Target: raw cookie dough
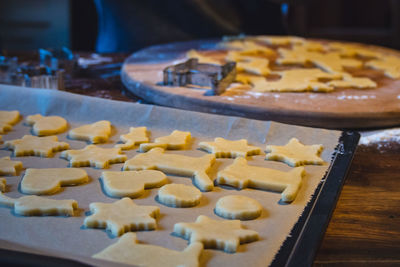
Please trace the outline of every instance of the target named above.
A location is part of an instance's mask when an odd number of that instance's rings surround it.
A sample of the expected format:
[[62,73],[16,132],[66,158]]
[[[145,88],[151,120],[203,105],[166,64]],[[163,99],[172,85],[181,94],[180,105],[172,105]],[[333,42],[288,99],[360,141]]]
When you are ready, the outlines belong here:
[[186,132],[182,131],[174,130],[170,135],[156,138],[154,143],[146,143],[140,144],[140,152],[146,152],[153,148],[158,147],[160,147],[164,149],[172,150],[183,149],[186,147],[190,140],[191,136],[190,132]]
[[202,243],[196,242],[192,243],[185,249],[182,252],[173,250],[158,246],[146,244],[139,244],[135,233],[126,233],[115,243],[102,251],[92,256],[95,258],[111,261],[127,264],[131,264],[139,266],[164,267],[199,267],[199,257],[203,250],[203,246]]
[[63,118],[59,116],[43,116],[39,114],[35,114],[37,115],[31,115],[26,118],[26,120],[27,124],[32,125],[34,125],[33,126],[32,130],[35,135],[42,136],[54,135],[60,133],[61,133],[67,130],[67,121]]
[[211,191],[214,187],[213,182],[207,174],[212,165],[215,161],[215,156],[210,154],[199,157],[193,157],[175,154],[165,154],[163,148],[153,148],[148,152],[136,155],[135,157],[126,161],[122,170],[132,170],[155,169],[169,173],[186,176],[193,176],[194,183],[201,191]]
[[373,58],[379,58],[383,57],[382,53],[360,46],[361,45],[343,43],[339,42],[330,42],[329,45],[330,48],[339,52],[341,56],[353,57],[357,56]]
[[195,242],[202,242],[205,248],[214,248],[222,250],[226,252],[233,253],[237,251],[239,244],[252,242],[258,240],[259,236],[256,231],[243,229],[239,220],[225,221],[227,220],[215,220],[203,215],[199,215],[195,223],[178,223],[174,225],[174,233],[189,241],[189,245]]
[[160,209],[156,206],[140,206],[135,204],[131,198],[124,198],[112,203],[101,203],[97,202],[89,204],[90,210],[93,214],[85,218],[84,223],[85,226],[91,228],[105,228],[110,231],[115,236],[119,236],[125,233],[125,232],[141,230],[154,230],[156,227],[156,222],[155,218],[159,215]]
[[100,143],[107,142],[111,134],[111,123],[108,121],[104,120],[93,123],[81,126],[73,129],[69,131],[68,136],[72,139],[87,141],[91,142],[92,143]]
[[10,131],[12,129],[12,125],[16,124],[18,122],[20,115],[21,114],[17,111],[0,111],[0,134],[4,134],[6,131]]
[[23,168],[23,165],[21,161],[13,161],[9,158],[11,157],[4,157],[0,158],[0,175],[3,175],[16,176],[19,171]]
[[389,77],[393,79],[397,79],[400,78],[400,57],[392,56],[386,56],[384,57],[383,57],[379,60],[373,60],[369,61],[364,65],[366,66],[374,69],[381,70],[384,72],[385,76]]
[[121,135],[120,138],[121,141],[125,143],[121,144],[116,144],[115,147],[118,147],[124,150],[132,149],[135,145],[148,142],[149,140],[146,127],[130,127],[130,130],[128,134]]
[[281,192],[281,200],[285,202],[291,202],[295,199],[302,182],[302,178],[305,174],[304,167],[298,167],[286,172],[268,168],[253,166],[248,165],[246,159],[240,157],[235,159],[234,163],[223,170],[218,172],[217,179],[218,184],[229,185],[239,189],[242,189],[248,187],[259,189],[269,190]]
[[203,55],[197,52],[196,50],[192,49],[193,50],[190,50],[186,53],[186,57],[189,58],[194,58],[198,59],[198,63],[207,64],[212,64],[221,65],[221,61],[212,57]]
[[253,155],[257,155],[261,153],[261,149],[259,147],[253,146],[248,145],[247,139],[244,139],[233,141],[218,137],[214,139],[214,142],[200,142],[199,145],[200,148],[214,154],[216,158],[227,158],[244,157]]
[[252,40],[233,40],[235,41],[223,42],[219,43],[220,46],[226,49],[230,49],[237,50],[241,51],[243,54],[248,55],[268,55],[266,56],[274,55],[277,53],[272,49],[263,45],[261,45],[256,42]]
[[5,147],[14,150],[14,156],[18,157],[21,156],[31,156],[52,157],[55,152],[65,150],[69,148],[69,144],[65,142],[58,142],[57,136],[53,136],[39,137],[29,135],[25,135],[22,139],[17,139],[5,142]]
[[82,184],[88,182],[89,180],[88,176],[85,170],[76,168],[58,168],[38,169],[30,168],[25,171],[25,174],[21,182],[20,187],[22,193],[29,194],[41,195],[46,194],[53,194],[61,190],[61,186]]
[[14,209],[14,213],[19,215],[28,216],[60,215],[69,216],[73,216],[75,211],[78,207],[77,201],[73,200],[58,200],[52,199],[36,196],[24,196],[17,199],[11,198],[6,196],[2,193],[0,193],[0,204]]
[[165,205],[173,207],[192,207],[198,205],[202,196],[201,191],[194,187],[182,184],[167,184],[160,188],[157,195],[158,201]]
[[95,145],[87,145],[84,149],[78,150],[66,150],[61,153],[61,157],[66,159],[70,161],[70,167],[80,167],[91,166],[97,168],[108,168],[109,164],[126,162],[127,156],[121,153],[121,148],[102,148]]
[[266,159],[271,160],[280,161],[285,163],[292,167],[309,164],[316,165],[321,165],[325,163],[319,156],[323,149],[323,145],[305,145],[301,144],[297,138],[292,138],[286,145],[282,146],[266,145]]
[[159,171],[155,170],[144,170],[140,171],[108,171],[102,172],[101,179],[103,183],[103,188],[107,195],[114,197],[127,197],[134,198],[138,197],[144,193],[146,188],[148,189],[162,186],[168,182],[168,180],[165,174]]
[[260,216],[262,211],[262,207],[260,203],[256,200],[245,196],[237,195],[229,195],[219,199],[216,204],[215,211],[216,214],[224,218],[229,219],[250,220],[255,219]]
[[0,178],[0,192],[5,192],[6,190],[6,179],[4,178]]
[[260,35],[262,36],[257,36],[256,35],[255,40],[265,43],[269,45],[280,46],[285,46],[293,44],[301,44],[307,41],[303,38],[295,36],[264,36]]

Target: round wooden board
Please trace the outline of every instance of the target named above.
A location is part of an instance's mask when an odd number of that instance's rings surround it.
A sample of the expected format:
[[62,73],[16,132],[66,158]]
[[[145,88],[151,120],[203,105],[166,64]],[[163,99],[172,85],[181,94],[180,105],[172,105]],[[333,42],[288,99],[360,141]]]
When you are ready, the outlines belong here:
[[[302,93],[260,93],[248,91],[228,91],[218,96],[204,96],[204,90],[181,87],[164,86],[160,85],[163,79],[163,69],[170,65],[176,64],[184,60],[185,54],[189,49],[212,50],[218,41],[197,41],[176,43],[150,47],[133,54],[124,62],[121,73],[122,80],[127,89],[138,96],[151,103],[183,109],[212,113],[231,115],[264,120],[272,120],[285,123],[334,129],[359,129],[395,126],[400,124],[400,80],[388,79],[379,71],[365,69],[359,70],[354,74],[368,76],[378,83],[378,88],[370,89],[337,89],[329,93],[316,93],[312,92]],[[372,47],[390,54],[400,55],[398,51],[377,47]]]

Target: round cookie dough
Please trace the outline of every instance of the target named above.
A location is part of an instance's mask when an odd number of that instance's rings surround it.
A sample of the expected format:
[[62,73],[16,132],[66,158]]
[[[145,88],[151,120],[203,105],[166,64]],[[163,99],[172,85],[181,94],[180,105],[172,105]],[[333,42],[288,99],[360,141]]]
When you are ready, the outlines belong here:
[[219,199],[216,204],[215,213],[219,216],[228,219],[250,220],[255,219],[260,216],[262,211],[262,207],[260,203],[254,199],[248,197],[237,195],[229,195]]
[[158,192],[158,201],[163,204],[167,206],[174,207],[192,207],[198,205],[202,196],[201,191],[194,187],[182,184],[167,184],[160,188]]

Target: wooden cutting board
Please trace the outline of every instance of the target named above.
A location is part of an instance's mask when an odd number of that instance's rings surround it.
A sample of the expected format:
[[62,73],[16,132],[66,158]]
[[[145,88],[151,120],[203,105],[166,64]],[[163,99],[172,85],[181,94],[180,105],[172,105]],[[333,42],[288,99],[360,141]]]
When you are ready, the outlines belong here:
[[[337,89],[329,93],[318,93],[314,92],[300,93],[260,93],[248,91],[228,91],[218,96],[205,96],[203,89],[192,89],[181,87],[162,86],[163,74],[163,69],[169,65],[176,64],[184,60],[186,51],[190,49],[213,50],[218,40],[175,43],[149,47],[133,54],[124,62],[121,73],[122,81],[129,91],[149,102],[165,106],[210,113],[239,116],[263,120],[272,120],[285,123],[334,129],[360,129],[395,126],[400,124],[400,80],[396,80],[385,77],[380,71],[368,69],[361,69],[352,74],[368,76],[378,83],[378,88],[370,89]],[[371,48],[400,56],[399,51],[378,47]]]

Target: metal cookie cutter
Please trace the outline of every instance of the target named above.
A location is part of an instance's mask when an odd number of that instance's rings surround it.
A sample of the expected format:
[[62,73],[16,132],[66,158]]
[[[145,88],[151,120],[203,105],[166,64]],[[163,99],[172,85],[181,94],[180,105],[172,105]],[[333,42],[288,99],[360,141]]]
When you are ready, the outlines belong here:
[[164,77],[163,78],[164,85],[181,86],[187,87],[191,85],[212,88],[206,91],[205,95],[221,95],[226,89],[236,78],[236,62],[229,62],[222,66],[214,64],[206,64],[198,63],[198,58],[191,58],[185,62],[178,64],[166,67],[163,72]]

